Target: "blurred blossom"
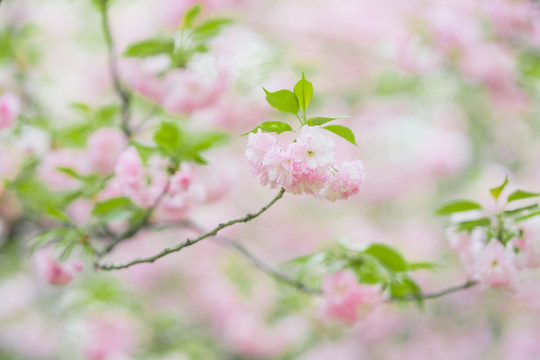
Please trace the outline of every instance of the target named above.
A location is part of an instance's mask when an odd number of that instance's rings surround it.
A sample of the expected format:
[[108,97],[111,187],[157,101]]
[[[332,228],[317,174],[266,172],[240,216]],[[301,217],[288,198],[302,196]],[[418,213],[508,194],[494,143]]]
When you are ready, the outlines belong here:
[[325,318],[348,324],[353,324],[361,318],[365,314],[372,310],[372,308],[381,303],[384,299],[378,286],[359,284],[356,275],[350,270],[342,270],[334,274],[329,274],[325,276],[322,286],[324,301],[322,304],[322,313]]
[[88,319],[86,325],[87,332],[84,344],[86,358],[89,360],[118,360],[131,359],[137,344],[137,334],[134,321],[119,314],[102,314]]
[[42,249],[37,252],[34,257],[38,276],[43,280],[52,285],[65,286],[72,282],[77,274],[83,270],[83,263],[78,260],[71,261],[64,263],[60,263],[54,259],[50,249]]
[[0,95],[0,130],[10,127],[18,116],[21,110],[21,102],[19,98],[11,92],[5,92]]
[[120,129],[106,128],[102,128],[89,136],[87,140],[87,152],[89,159],[89,161],[93,169],[103,174],[108,174],[113,171],[116,162],[121,153],[127,146],[127,140],[125,135]]

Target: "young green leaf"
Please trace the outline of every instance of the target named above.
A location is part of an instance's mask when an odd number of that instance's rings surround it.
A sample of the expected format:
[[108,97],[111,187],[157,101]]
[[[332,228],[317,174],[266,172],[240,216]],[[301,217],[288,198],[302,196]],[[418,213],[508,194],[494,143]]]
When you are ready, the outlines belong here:
[[295,94],[288,90],[281,90],[271,93],[263,88],[266,95],[266,99],[269,104],[274,108],[280,111],[293,114],[297,114],[299,110],[299,104]]
[[54,206],[50,204],[45,205],[44,214],[45,215],[55,219],[59,220],[65,223],[72,223],[72,221],[69,217],[69,216],[59,209]]
[[436,215],[440,215],[444,216],[446,215],[450,215],[456,212],[461,212],[473,210],[482,209],[482,206],[476,202],[469,200],[454,200],[447,203],[443,205],[436,211]]
[[498,198],[500,194],[504,189],[508,183],[508,177],[506,176],[504,181],[500,186],[493,188],[490,189],[490,191],[494,199],[499,199]]
[[517,217],[513,220],[517,223],[524,221],[533,217],[539,216],[540,214],[540,209],[539,211],[535,211],[528,214]]
[[259,124],[257,127],[250,131],[241,135],[242,137],[251,133],[255,133],[260,129],[264,132],[272,132],[280,134],[281,133],[287,131],[292,131],[292,129],[290,125],[286,123],[278,121],[269,121]]
[[95,205],[92,211],[92,215],[96,216],[100,216],[111,212],[120,209],[124,209],[129,208],[135,206],[133,202],[129,198],[125,197],[117,197],[109,199],[100,202]]
[[349,128],[341,125],[329,125],[322,128],[332,132],[350,142],[356,146],[357,146],[354,134]]
[[406,261],[400,253],[395,249],[385,244],[379,243],[373,243],[363,252],[375,257],[380,261],[383,266],[392,271],[397,272],[408,271],[408,265]]
[[91,212],[92,216],[93,216],[101,221],[105,222],[113,220],[127,219],[131,219],[138,216],[143,210],[133,203],[129,198],[125,197],[118,197],[105,200],[96,204]]
[[184,14],[182,20],[180,28],[184,29],[192,27],[193,23],[200,13],[202,9],[202,5],[197,3],[196,4],[187,9]]
[[536,209],[540,206],[537,204],[533,204],[529,205],[521,207],[514,209],[502,211],[505,216],[513,216],[521,213],[527,211]]
[[414,263],[409,263],[409,268],[411,271],[422,270],[435,270],[439,268],[442,268],[442,266],[438,264],[429,262],[416,262]]
[[192,39],[197,42],[206,40],[216,36],[219,34],[223,27],[231,24],[234,22],[230,19],[219,18],[215,19],[211,19],[204,22],[198,26],[194,28],[193,32],[191,35]]
[[421,307],[423,304],[422,294],[422,290],[418,284],[414,280],[408,276],[404,276],[400,279],[395,280],[390,283],[390,291],[391,297],[397,300],[401,299],[408,300],[412,298],[416,300],[417,305]]
[[322,125],[328,122],[338,119],[350,117],[346,115],[337,115],[339,116],[331,117],[315,117],[308,119],[307,123],[309,126],[313,126]]
[[123,55],[126,57],[140,57],[142,58],[162,54],[166,54],[171,55],[174,51],[174,41],[171,39],[164,39],[155,38],[149,39],[130,44],[124,52]]
[[472,230],[477,227],[482,227],[489,226],[491,225],[491,221],[489,218],[485,217],[473,220],[461,222],[457,224],[456,232],[468,231]]
[[166,155],[174,155],[177,151],[180,145],[180,132],[178,127],[175,123],[169,122],[162,122],[159,128],[155,131],[154,136],[154,140],[162,152]]
[[298,101],[299,107],[303,112],[306,112],[311,100],[313,93],[313,87],[312,83],[306,80],[303,72],[302,74],[302,79],[295,84],[294,89],[294,93],[296,96]]
[[527,192],[527,191],[522,190],[518,189],[509,195],[507,201],[510,202],[519,200],[527,198],[536,197],[540,196],[540,193]]

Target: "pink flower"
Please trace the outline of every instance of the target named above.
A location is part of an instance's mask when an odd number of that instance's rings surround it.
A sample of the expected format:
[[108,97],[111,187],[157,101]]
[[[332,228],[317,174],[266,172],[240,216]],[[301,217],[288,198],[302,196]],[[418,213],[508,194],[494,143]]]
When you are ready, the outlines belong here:
[[209,106],[217,102],[227,86],[228,82],[227,76],[224,72],[220,72],[216,78],[207,77],[190,70],[178,70],[167,75],[165,87],[166,91],[163,100],[163,105],[170,113],[189,114],[195,110]]
[[253,175],[257,177],[263,185],[270,184],[271,188],[282,187],[287,191],[296,194],[309,194],[334,201],[338,199],[345,199],[357,193],[365,178],[363,165],[360,161],[346,162],[335,168],[334,149],[334,143],[325,130],[317,126],[304,126],[295,142],[291,143],[285,148],[278,144],[275,135],[264,133],[259,129],[257,133],[250,134],[247,145],[246,154]]
[[331,176],[325,188],[321,192],[321,196],[327,200],[334,201],[338,199],[346,199],[358,193],[365,180],[365,175],[363,163],[358,160],[357,161],[347,162],[343,162],[342,164],[335,167],[336,173]]
[[288,149],[291,159],[300,171],[307,170],[311,170],[319,168],[324,168],[334,164],[334,141],[328,136],[327,131],[322,129],[318,126],[303,126],[299,135],[295,142],[289,145]]
[[473,271],[472,275],[474,279],[479,281],[483,284],[492,287],[511,287],[516,281],[518,273],[514,263],[514,254],[512,249],[504,247],[497,239],[491,239],[487,245],[478,253],[473,266]]
[[368,311],[378,304],[382,302],[383,298],[378,286],[362,285],[358,283],[356,276],[351,270],[342,270],[335,274],[327,274],[323,280],[322,287],[324,302],[322,306],[323,313],[326,318],[339,321],[348,324],[353,324],[358,320],[361,313]]
[[165,169],[166,163],[164,159],[157,157],[151,158],[147,169],[144,167],[138,153],[134,148],[131,147],[122,153],[115,167],[116,175],[109,184],[108,188],[103,192],[106,194],[110,193],[116,196],[125,196],[130,198],[133,202],[142,207],[147,208],[153,206],[158,199],[166,190],[168,176]]
[[191,184],[193,180],[193,173],[191,168],[187,164],[182,166],[182,170],[178,171],[170,178],[169,183],[168,193],[171,195],[175,195],[179,193],[187,191]]
[[119,315],[106,316],[96,317],[88,320],[87,325],[88,334],[85,346],[85,354],[88,360],[93,360],[124,359],[129,359],[131,354],[134,352],[136,345],[136,333],[134,324],[132,320]]
[[82,271],[83,265],[81,261],[71,261],[73,262],[63,264],[58,262],[53,258],[51,253],[47,248],[38,252],[35,257],[35,261],[37,269],[37,272],[40,278],[53,285],[66,286],[74,280],[76,274]]
[[6,128],[10,127],[19,114],[21,110],[21,103],[19,98],[15,95],[9,92],[6,92],[0,96],[0,130]]
[[87,141],[87,152],[92,169],[103,174],[108,174],[113,171],[116,163],[120,155],[127,145],[127,138],[121,130],[114,128],[103,128],[90,135]]
[[68,190],[77,188],[79,185],[79,181],[62,172],[57,168],[61,167],[70,168],[82,174],[87,173],[86,164],[82,159],[82,153],[62,149],[50,151],[50,152],[46,154],[37,170],[37,173],[41,180],[45,182],[52,190]]
[[144,173],[144,168],[141,160],[139,155],[137,151],[134,147],[130,147],[121,153],[115,166],[115,173],[120,182],[130,187],[135,187],[141,185],[142,180]]
[[515,74],[514,76],[515,61],[511,53],[501,46],[494,43],[483,43],[467,49],[459,60],[459,66],[462,72],[471,82],[485,84],[492,92],[502,91],[514,85],[515,83]]
[[276,145],[276,137],[271,134],[262,132],[260,129],[255,133],[249,134],[248,139],[247,148],[245,153],[248,160],[253,167],[259,167],[263,166],[263,162],[266,156]]

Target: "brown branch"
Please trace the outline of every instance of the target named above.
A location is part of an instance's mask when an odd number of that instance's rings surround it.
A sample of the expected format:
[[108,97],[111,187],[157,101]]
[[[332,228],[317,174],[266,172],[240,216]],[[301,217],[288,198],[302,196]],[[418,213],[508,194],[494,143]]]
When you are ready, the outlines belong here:
[[467,280],[464,284],[451,287],[441,290],[437,292],[423,294],[404,296],[406,297],[393,297],[387,300],[387,302],[412,301],[436,299],[452,293],[468,289],[478,284],[478,281]]
[[105,249],[97,253],[97,259],[101,258],[112,251],[116,246],[125,240],[130,238],[134,236],[141,230],[146,227],[149,223],[150,217],[162,200],[167,193],[170,183],[170,178],[168,178],[164,189],[160,195],[155,201],[145,212],[140,222],[133,227],[128,229],[123,235],[117,236],[106,226],[104,226],[104,230],[107,235],[113,239],[113,242],[108,245]]
[[113,38],[111,33],[108,12],[108,1],[105,0],[100,8],[100,11],[102,23],[102,28],[107,46],[108,54],[109,69],[112,79],[114,88],[120,99],[122,110],[122,121],[121,125],[124,132],[128,137],[132,134],[129,125],[131,114],[131,92],[121,84],[120,75],[117,63],[117,54]]
[[248,214],[242,217],[225,222],[218,225],[213,229],[193,239],[188,239],[181,243],[171,248],[167,248],[152,256],[143,258],[137,258],[129,262],[122,264],[105,264],[98,261],[95,262],[95,267],[104,270],[113,270],[124,269],[140,263],[152,263],[157,260],[172,253],[180,251],[186,247],[190,246],[210,237],[217,235],[218,232],[223,229],[238,223],[246,223],[256,218],[266,211],[276,202],[283,197],[285,191],[282,187],[277,195],[266,205],[256,212]]

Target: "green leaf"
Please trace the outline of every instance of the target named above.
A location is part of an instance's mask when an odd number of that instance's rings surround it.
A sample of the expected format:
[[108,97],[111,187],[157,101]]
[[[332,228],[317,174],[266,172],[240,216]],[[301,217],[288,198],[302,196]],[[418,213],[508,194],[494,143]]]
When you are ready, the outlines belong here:
[[540,193],[527,192],[527,191],[522,190],[518,189],[509,195],[507,201],[510,202],[519,200],[527,198],[536,197],[540,196]]
[[312,83],[306,80],[303,72],[302,75],[302,79],[295,84],[294,89],[294,93],[298,101],[299,107],[304,112],[306,112],[310,103],[313,93],[313,87]]
[[440,215],[444,216],[446,215],[450,215],[457,212],[461,212],[473,210],[482,209],[482,207],[479,203],[469,200],[454,200],[447,203],[443,205],[436,211],[436,215]]
[[280,265],[284,269],[296,269],[296,278],[298,281],[302,281],[314,267],[324,263],[327,257],[327,252],[319,252],[315,253],[306,255],[292,259]]
[[506,216],[511,216],[516,215],[525,211],[534,210],[532,209],[536,209],[540,206],[537,204],[533,204],[529,205],[521,207],[514,209],[508,210],[506,210],[502,213]]
[[499,199],[498,198],[500,194],[504,189],[508,183],[508,177],[506,176],[504,181],[500,186],[493,188],[490,189],[490,191],[494,199]]
[[108,221],[115,220],[120,218],[129,217],[130,213],[138,208],[129,198],[125,197],[116,197],[97,203],[92,210],[91,214],[97,218],[103,221]]
[[171,55],[174,51],[174,42],[172,39],[168,39],[152,38],[130,44],[124,52],[123,55],[126,57],[140,57],[142,58],[162,54],[166,54]]
[[299,110],[299,104],[295,94],[288,90],[281,90],[271,93],[263,88],[266,94],[266,99],[269,104],[274,108],[280,111],[293,114],[297,114]]
[[416,300],[418,306],[423,306],[422,290],[418,284],[412,279],[408,276],[404,276],[400,279],[396,279],[390,283],[390,291],[391,297],[398,300],[401,298],[405,301],[412,297]]
[[134,146],[137,151],[143,162],[143,163],[147,163],[151,156],[160,150],[158,148],[142,144],[134,141],[129,141],[130,146]]
[[435,263],[427,262],[416,262],[414,263],[410,263],[408,264],[409,268],[411,271],[422,270],[433,270],[443,267],[440,265]]
[[528,214],[521,216],[515,218],[514,220],[516,223],[521,222],[536,216],[540,215],[540,211],[535,211]]
[[406,261],[400,253],[395,249],[385,244],[379,243],[373,243],[363,252],[373,256],[379,260],[383,266],[392,271],[397,272],[408,271],[408,265]]
[[200,13],[202,9],[202,5],[197,3],[192,6],[186,10],[183,16],[180,28],[183,29],[192,27],[193,23]]
[[375,284],[383,282],[388,276],[386,268],[379,259],[374,256],[367,254],[358,254],[358,256],[352,258],[348,262],[344,268],[349,268],[354,271],[358,278],[359,282],[364,283],[371,284]]
[[65,223],[72,223],[72,222],[68,215],[63,212],[59,209],[48,203],[45,207],[45,211],[44,215],[48,216],[55,219],[59,220]]
[[214,146],[225,143],[228,139],[228,137],[225,133],[218,131],[208,131],[203,133],[195,134],[190,134],[189,140],[189,146],[192,151],[199,152],[209,149]]
[[457,228],[456,227],[456,232],[467,231],[469,231],[477,227],[490,226],[491,224],[491,219],[490,219],[486,217],[483,218],[479,218],[479,219],[461,222],[456,224]]
[[307,123],[309,126],[313,126],[322,125],[328,122],[338,119],[350,117],[346,115],[339,115],[335,117],[315,117],[308,119]]
[[164,155],[175,155],[178,150],[180,146],[180,131],[176,123],[170,122],[162,122],[159,128],[155,131],[154,136],[154,140]]
[[292,129],[290,125],[286,123],[278,121],[269,121],[259,124],[257,127],[250,131],[241,135],[242,137],[251,133],[255,133],[260,129],[265,132],[272,132],[280,134],[286,131],[292,131]]
[[65,167],[57,167],[56,169],[60,172],[61,172],[75,179],[80,180],[84,178],[85,177],[77,173],[74,169]]
[[191,36],[194,41],[202,41],[217,36],[223,27],[231,24],[234,22],[230,19],[219,18],[215,19],[211,19],[204,22],[195,28]]
[[29,239],[33,242],[30,248],[31,253],[35,252],[39,247],[46,245],[58,239],[65,238],[68,233],[73,231],[73,229],[64,227],[54,228],[45,230]]
[[357,146],[354,134],[349,128],[341,125],[329,125],[322,128],[332,132],[348,141]]

